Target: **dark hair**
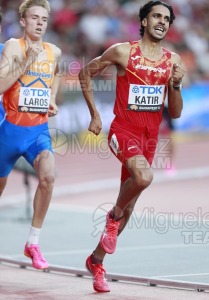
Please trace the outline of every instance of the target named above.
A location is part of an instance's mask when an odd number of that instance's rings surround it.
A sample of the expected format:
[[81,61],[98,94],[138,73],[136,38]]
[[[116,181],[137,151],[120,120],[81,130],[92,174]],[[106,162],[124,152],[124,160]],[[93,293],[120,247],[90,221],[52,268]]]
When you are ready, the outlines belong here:
[[142,20],[151,12],[152,8],[153,7],[157,5],[162,5],[166,7],[170,12],[170,19],[169,24],[171,25],[175,19],[175,14],[174,14],[172,6],[169,5],[164,2],[160,1],[149,1],[149,2],[140,8],[139,12],[139,16],[141,25],[140,32],[140,33],[143,38],[144,32],[144,26],[142,24]]
[[1,26],[2,18],[2,13],[0,11],[0,24]]

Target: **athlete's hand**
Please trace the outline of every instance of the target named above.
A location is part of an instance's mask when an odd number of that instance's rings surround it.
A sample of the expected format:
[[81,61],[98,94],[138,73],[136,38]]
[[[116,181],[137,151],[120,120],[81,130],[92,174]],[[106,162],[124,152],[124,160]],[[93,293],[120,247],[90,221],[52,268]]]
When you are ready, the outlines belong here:
[[27,49],[26,52],[26,57],[27,63],[28,65],[32,64],[35,60],[37,60],[39,53],[43,50],[41,46],[42,45],[34,44],[27,44],[26,49]]
[[102,123],[100,117],[98,116],[94,117],[92,117],[92,118],[89,125],[88,130],[96,135],[99,135],[101,131],[102,127]]
[[58,108],[55,102],[50,102],[49,108],[48,111],[48,116],[51,117],[55,116],[58,112]]
[[185,71],[181,66],[175,63],[173,65],[171,81],[174,83],[178,83],[182,82],[183,76],[184,78]]

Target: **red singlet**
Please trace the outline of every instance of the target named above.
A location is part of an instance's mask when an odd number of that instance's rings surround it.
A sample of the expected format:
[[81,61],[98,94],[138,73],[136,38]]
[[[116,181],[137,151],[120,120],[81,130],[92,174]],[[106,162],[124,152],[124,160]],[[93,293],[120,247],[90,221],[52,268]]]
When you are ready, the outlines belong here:
[[[151,165],[154,157],[157,141],[159,128],[162,118],[162,113],[169,80],[171,76],[172,67],[171,52],[163,48],[163,53],[161,59],[157,61],[152,61],[144,57],[140,48],[140,42],[130,42],[131,48],[127,68],[124,76],[117,76],[116,97],[114,108],[114,113],[116,116],[111,125],[108,138],[111,151],[114,153],[123,164],[131,157],[138,155],[143,155]],[[123,180],[130,176],[127,170],[123,166],[121,178]]]

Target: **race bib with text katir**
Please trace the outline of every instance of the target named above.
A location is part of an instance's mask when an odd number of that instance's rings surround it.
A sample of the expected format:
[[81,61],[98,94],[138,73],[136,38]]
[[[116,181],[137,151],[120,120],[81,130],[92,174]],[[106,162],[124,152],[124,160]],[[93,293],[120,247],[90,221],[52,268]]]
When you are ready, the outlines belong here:
[[130,84],[129,90],[128,105],[128,110],[137,111],[141,111],[156,112],[161,110],[164,99],[165,85],[144,85]]

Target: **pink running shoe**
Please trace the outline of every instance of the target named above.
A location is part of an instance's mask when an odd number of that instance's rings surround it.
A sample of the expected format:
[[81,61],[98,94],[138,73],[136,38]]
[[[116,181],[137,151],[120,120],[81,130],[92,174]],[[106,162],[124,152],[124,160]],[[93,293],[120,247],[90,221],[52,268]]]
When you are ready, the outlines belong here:
[[93,278],[93,286],[94,290],[100,293],[109,292],[110,292],[109,286],[108,285],[104,276],[106,273],[105,269],[104,269],[102,264],[92,264],[91,260],[91,256],[89,256],[86,261],[86,267],[88,271],[92,274]]
[[39,245],[35,244],[31,244],[29,247],[26,243],[24,251],[24,255],[32,259],[32,264],[34,268],[43,270],[48,268],[49,266],[47,262],[42,255],[40,250]]
[[110,212],[108,212],[107,216],[106,223],[105,227],[100,239],[100,244],[101,246],[104,250],[106,252],[109,254],[111,254],[115,251],[117,242],[118,231],[120,223],[120,220],[116,221],[114,219],[110,218]]

